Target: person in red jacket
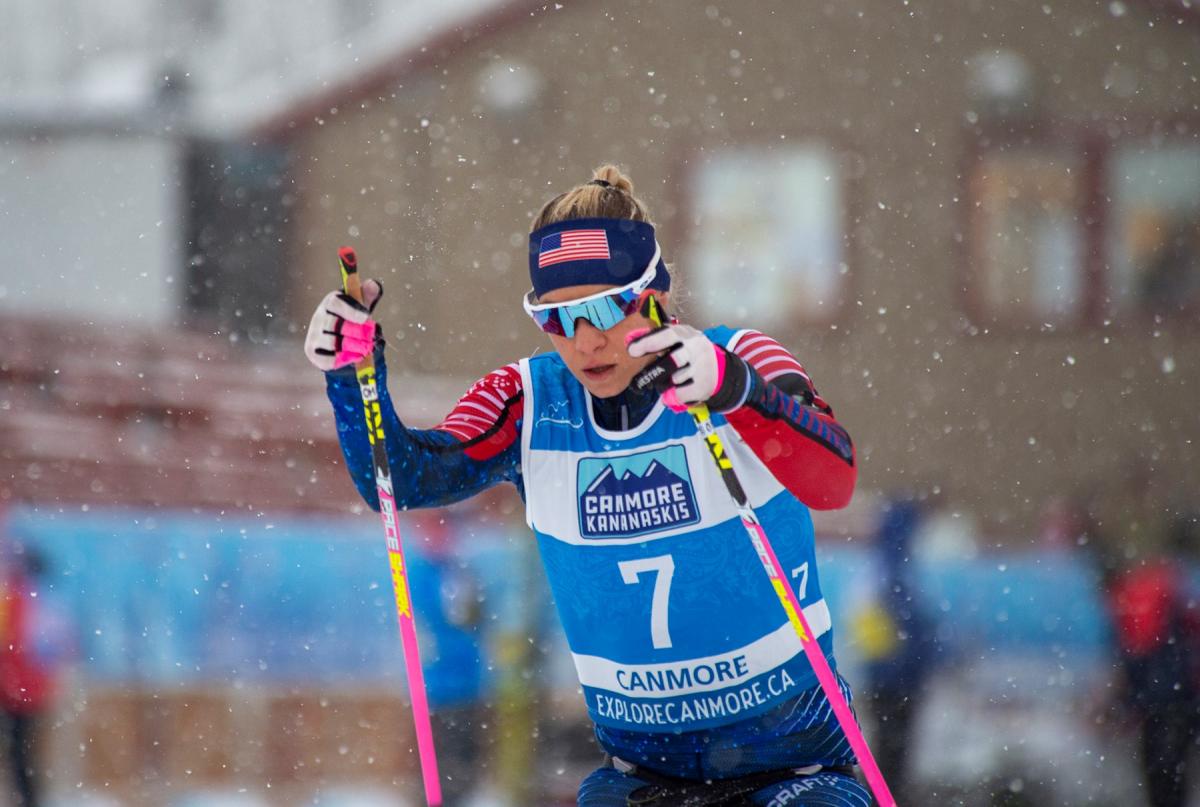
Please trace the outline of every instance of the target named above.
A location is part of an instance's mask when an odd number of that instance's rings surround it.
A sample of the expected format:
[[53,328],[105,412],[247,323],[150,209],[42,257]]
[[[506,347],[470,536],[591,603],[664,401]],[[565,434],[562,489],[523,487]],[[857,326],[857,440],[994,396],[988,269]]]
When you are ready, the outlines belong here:
[[49,709],[56,689],[57,667],[56,654],[47,652],[38,595],[38,581],[44,569],[40,556],[30,548],[16,545],[4,560],[2,581],[0,585],[0,718],[7,761],[12,803],[20,807],[35,807],[39,804],[36,771],[35,743],[39,718]]
[[1123,672],[1121,693],[1126,706],[1138,722],[1142,766],[1150,807],[1184,807],[1188,802],[1189,785],[1194,776],[1187,759],[1200,740],[1200,684],[1197,680],[1197,670],[1200,665],[1200,611],[1189,563],[1200,536],[1200,516],[1189,513],[1178,517],[1170,527],[1170,553],[1132,565],[1113,576],[1106,591]]

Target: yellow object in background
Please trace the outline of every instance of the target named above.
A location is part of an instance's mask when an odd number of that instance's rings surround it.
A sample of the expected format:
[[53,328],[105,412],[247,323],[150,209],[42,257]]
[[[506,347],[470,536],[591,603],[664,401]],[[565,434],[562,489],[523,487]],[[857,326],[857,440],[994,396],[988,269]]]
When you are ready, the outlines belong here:
[[896,625],[890,614],[875,600],[855,613],[851,621],[851,633],[855,640],[864,661],[877,661],[889,657],[894,653],[899,642]]

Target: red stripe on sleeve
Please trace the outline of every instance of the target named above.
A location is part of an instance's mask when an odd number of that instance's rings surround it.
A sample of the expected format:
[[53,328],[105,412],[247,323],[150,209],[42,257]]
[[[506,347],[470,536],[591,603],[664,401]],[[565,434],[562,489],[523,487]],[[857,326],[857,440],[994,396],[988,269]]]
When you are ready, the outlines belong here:
[[791,373],[798,374],[809,382],[809,377],[800,363],[782,345],[772,338],[756,331],[748,331],[739,340],[733,351],[754,367],[764,379],[770,381],[778,377]]

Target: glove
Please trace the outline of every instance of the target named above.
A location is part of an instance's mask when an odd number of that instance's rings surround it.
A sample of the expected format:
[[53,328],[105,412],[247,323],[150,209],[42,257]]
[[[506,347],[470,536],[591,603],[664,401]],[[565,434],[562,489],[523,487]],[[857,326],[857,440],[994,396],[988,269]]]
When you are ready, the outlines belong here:
[[305,353],[311,363],[319,369],[329,371],[357,363],[372,352],[377,338],[381,339],[377,324],[369,317],[383,294],[382,284],[374,280],[367,280],[362,287],[366,307],[343,292],[330,292],[316,308],[310,322],[305,341]]
[[687,325],[675,324],[652,330],[647,328],[635,329],[626,335],[628,355],[636,357],[659,353],[663,354],[634,377],[633,386],[639,390],[651,385],[661,393],[664,403],[674,411],[681,412],[702,402],[718,413],[732,411],[743,404],[750,386],[750,368],[740,357],[713,343],[705,334]]

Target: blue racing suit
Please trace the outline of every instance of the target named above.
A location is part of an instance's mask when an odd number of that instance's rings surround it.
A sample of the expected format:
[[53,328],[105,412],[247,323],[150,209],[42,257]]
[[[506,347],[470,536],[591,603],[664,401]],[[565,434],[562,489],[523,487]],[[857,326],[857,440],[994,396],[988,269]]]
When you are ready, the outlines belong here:
[[[681,695],[674,704],[691,716],[688,704],[725,700],[741,713],[693,715],[695,721],[650,726],[648,701],[621,693],[602,671],[612,667],[605,654],[631,666],[617,669],[615,681],[628,682],[630,668],[650,678],[661,665],[651,665],[649,636],[585,647],[573,638],[569,623],[585,618],[563,607],[583,571],[566,571],[552,522],[571,526],[574,510],[545,516],[547,505],[530,503],[526,483],[540,472],[529,458],[563,456],[562,468],[580,470],[570,490],[579,494],[578,534],[565,539],[591,553],[609,550],[634,559],[640,548],[667,545],[653,533],[666,531],[685,536],[703,527],[718,531],[723,517],[700,517],[713,497],[695,497],[689,484],[702,491],[702,466],[684,457],[677,445],[658,445],[681,427],[654,396],[628,390],[612,399],[591,399],[554,354],[502,368],[477,382],[442,423],[430,430],[409,429],[398,419],[386,385],[387,374],[381,351],[376,353],[380,398],[396,500],[401,508],[440,506],[459,501],[499,482],[512,482],[530,506],[530,521],[540,542],[601,745],[615,762],[589,776],[580,788],[579,805],[624,805],[629,794],[646,783],[637,771],[694,781],[725,780],[765,771],[810,768],[806,773],[771,784],[754,795],[754,804],[869,804],[866,793],[846,771],[855,759],[821,689],[796,669],[796,655],[788,663],[799,688],[748,701],[748,684],[738,697],[714,686],[691,700]],[[843,466],[853,467],[853,446],[798,364],[772,340],[757,333],[714,329],[710,335],[744,356],[754,370],[745,411],[720,420],[733,438],[759,453],[755,440],[770,440],[776,455],[804,457],[804,470],[821,461],[844,475]],[[349,472],[365,501],[377,508],[370,451],[356,380],[349,369],[327,373],[327,388]],[[617,508],[652,499],[647,487],[656,474],[668,474],[667,489],[686,492],[678,504],[654,514],[631,512],[599,516],[598,527],[583,519],[584,502],[617,484]],[[790,524],[807,524],[807,514],[774,476],[788,477],[789,469],[776,457],[754,469]],[[538,394],[552,404],[527,417],[529,398]],[[796,550],[798,559],[811,558],[811,528]],[[703,640],[678,638],[678,659],[695,661],[683,645]],[[820,595],[813,562],[813,596],[801,602],[806,612]],[[575,498],[557,493],[541,498],[575,505]],[[580,434],[592,434],[593,450],[577,445]],[[833,665],[830,632],[820,642]],[[623,434],[645,434],[638,442],[620,443]],[[788,670],[764,661],[762,680],[773,670]],[[641,447],[648,458],[639,467],[634,449]],[[655,636],[654,651],[673,645]],[[630,596],[647,586],[628,586]],[[672,611],[677,629],[684,620]],[[807,479],[796,486],[821,484]],[[760,638],[745,647],[765,645]]]

